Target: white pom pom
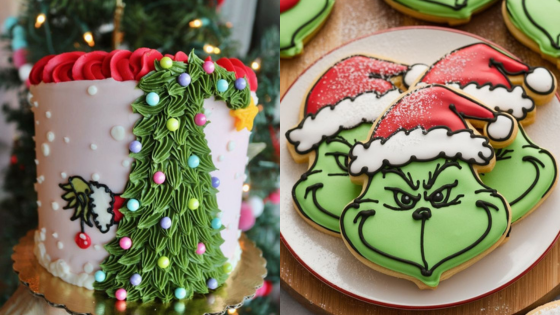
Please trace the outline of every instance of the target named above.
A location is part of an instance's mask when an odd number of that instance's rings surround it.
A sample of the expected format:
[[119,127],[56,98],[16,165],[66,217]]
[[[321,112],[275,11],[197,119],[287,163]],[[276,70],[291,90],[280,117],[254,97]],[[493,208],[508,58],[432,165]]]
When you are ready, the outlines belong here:
[[532,90],[538,93],[545,94],[552,92],[553,87],[554,83],[554,79],[551,73],[546,69],[542,67],[536,67],[533,71],[526,75],[525,80],[527,86]]
[[501,141],[509,139],[511,135],[513,128],[514,128],[512,118],[509,116],[502,114],[498,114],[496,121],[488,124],[487,129],[487,133],[489,137],[493,140]]

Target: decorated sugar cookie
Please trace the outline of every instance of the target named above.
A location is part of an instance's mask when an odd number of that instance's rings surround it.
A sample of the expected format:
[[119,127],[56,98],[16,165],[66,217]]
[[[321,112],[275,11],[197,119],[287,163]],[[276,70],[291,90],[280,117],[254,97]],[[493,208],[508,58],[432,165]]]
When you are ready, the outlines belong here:
[[280,32],[280,54],[281,58],[291,58],[302,53],[305,44],[318,32],[330,14],[334,4],[335,0],[280,0],[280,19],[281,23]]
[[348,153],[355,141],[366,138],[372,123],[400,94],[398,87],[408,66],[368,56],[356,55],[340,61],[326,71],[312,87],[302,106],[300,123],[286,133],[289,150],[295,161],[300,163],[309,162],[309,168],[294,185],[292,192],[293,199],[296,210],[308,223],[324,232],[337,235],[339,231],[339,216],[346,205],[360,193],[362,187],[350,182],[347,169]]
[[[358,142],[351,150],[348,170],[353,180],[361,182],[364,187],[362,193],[344,209],[340,220],[342,237],[353,254],[361,261],[375,270],[412,281],[421,289],[434,288],[443,280],[464,269],[496,248],[507,236],[510,225],[510,212],[508,203],[500,194],[480,181],[477,173],[491,170],[495,162],[493,146],[500,147],[512,141],[517,132],[517,125],[509,114],[498,113],[456,91],[442,85],[429,85],[412,91],[396,101],[374,124],[368,142]],[[480,128],[485,136],[475,131],[473,126]]]
[[482,11],[498,0],[384,0],[391,6],[402,13],[424,20],[439,23],[446,23],[450,25],[456,25],[468,23],[472,15]]
[[422,75],[427,66],[421,65],[413,65],[405,77],[405,84],[410,84],[418,78],[419,84],[444,84],[459,89],[498,111],[508,112],[518,120],[520,131],[512,144],[505,148],[496,150],[496,165],[492,171],[481,176],[482,181],[502,194],[510,203],[512,214],[512,222],[517,222],[539,206],[547,196],[557,179],[557,166],[554,158],[550,152],[531,141],[521,126],[531,123],[535,120],[536,106],[549,102],[554,95],[556,88],[555,77],[545,68],[532,68],[516,60],[485,43],[479,43],[457,49],[436,62],[429,70]]
[[557,0],[508,0],[503,3],[502,11],[506,25],[512,34],[520,41],[534,51],[540,53],[542,57],[552,62],[560,69],[560,24],[558,18],[560,15],[560,2]]

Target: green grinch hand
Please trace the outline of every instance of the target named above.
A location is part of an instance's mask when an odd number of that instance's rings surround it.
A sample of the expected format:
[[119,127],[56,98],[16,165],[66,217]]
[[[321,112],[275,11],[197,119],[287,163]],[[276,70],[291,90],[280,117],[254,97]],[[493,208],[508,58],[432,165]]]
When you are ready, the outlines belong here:
[[412,280],[422,288],[437,287],[439,281],[453,274],[456,267],[467,265],[475,261],[479,255],[496,246],[504,239],[509,229],[509,212],[507,203],[504,198],[482,183],[470,164],[461,160],[440,158],[429,162],[412,162],[401,167],[385,167],[369,178],[366,190],[356,199],[346,207],[341,216],[341,233],[355,255],[366,259],[368,265],[377,270],[388,269],[397,276]]
[[313,166],[297,181],[292,190],[293,198],[296,208],[301,215],[311,223],[332,232],[339,233],[339,218],[342,211],[349,202],[360,194],[361,186],[354,184],[349,178],[347,165],[349,151],[356,141],[366,139],[370,128],[371,124],[365,123],[353,129],[344,130],[329,138],[319,145]]
[[555,160],[549,151],[534,144],[528,137],[521,126],[514,142],[505,148],[496,150],[496,164],[492,171],[481,175],[482,181],[487,185],[500,192],[508,201],[511,207],[512,218],[512,222],[517,222],[531,213],[548,195],[556,182],[557,176],[557,168]]

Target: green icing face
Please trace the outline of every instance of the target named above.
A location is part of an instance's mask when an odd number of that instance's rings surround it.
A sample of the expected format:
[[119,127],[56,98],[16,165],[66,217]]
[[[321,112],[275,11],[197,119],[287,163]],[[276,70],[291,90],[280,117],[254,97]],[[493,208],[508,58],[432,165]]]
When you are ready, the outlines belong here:
[[320,144],[316,152],[316,160],[312,167],[308,170],[294,186],[292,193],[297,210],[312,221],[324,228],[339,233],[339,216],[346,205],[360,194],[362,187],[352,183],[348,175],[347,165],[348,161],[348,155],[352,145],[357,141],[366,139],[371,127],[371,123],[364,123],[357,127],[349,130],[344,130]]
[[506,4],[510,19],[514,25],[526,35],[537,43],[542,52],[553,57],[560,57],[560,24],[558,18],[560,14],[560,1],[556,0],[540,0],[536,1],[516,0],[507,0]]
[[467,19],[475,12],[496,0],[391,0],[404,6],[424,14],[441,17],[456,19]]
[[487,185],[500,192],[510,203],[512,216],[512,222],[517,221],[535,207],[548,192],[555,182],[557,175],[557,169],[555,161],[553,157],[548,151],[537,146],[528,138],[521,126],[519,126],[519,131],[516,138],[512,144],[505,148],[496,150],[496,164],[492,171],[485,174],[481,174],[482,181]]
[[281,57],[288,58],[301,54],[303,50],[304,41],[310,36],[314,34],[323,23],[329,15],[334,4],[334,0],[300,0],[294,7],[280,14],[280,51]]
[[399,273],[414,277],[430,287],[437,287],[443,272],[456,267],[474,258],[493,246],[509,231],[509,214],[506,202],[501,196],[481,183],[471,165],[461,160],[448,160],[441,158],[427,162],[412,162],[399,168],[395,167],[384,168],[371,177],[366,190],[344,210],[341,217],[342,235],[357,253],[375,264]]

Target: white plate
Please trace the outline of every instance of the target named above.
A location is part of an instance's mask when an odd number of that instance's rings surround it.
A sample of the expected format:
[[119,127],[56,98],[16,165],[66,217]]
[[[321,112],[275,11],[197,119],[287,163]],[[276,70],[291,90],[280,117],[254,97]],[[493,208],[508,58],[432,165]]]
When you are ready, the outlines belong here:
[[[440,284],[437,290],[419,290],[412,282],[384,275],[365,266],[352,256],[341,240],[317,231],[302,220],[293,208],[291,190],[295,182],[306,169],[307,165],[294,163],[287,149],[285,132],[297,124],[300,106],[309,88],[326,69],[341,59],[355,53],[366,53],[385,57],[409,64],[420,63],[432,64],[444,54],[456,48],[484,40],[474,35],[449,29],[420,27],[394,29],[356,40],[329,53],[306,70],[294,83],[281,100],[281,187],[282,195],[280,211],[282,239],[297,260],[322,281],[341,292],[367,302],[398,308],[429,309],[453,306],[469,302],[506,287],[533,267],[553,245],[560,230],[560,193],[557,188],[548,199],[531,215],[512,228],[510,240],[477,263]],[[556,156],[560,157],[560,143],[556,137],[560,132],[560,102],[555,97],[552,102],[537,109],[537,123],[526,128],[528,134],[537,143],[548,149]]]

